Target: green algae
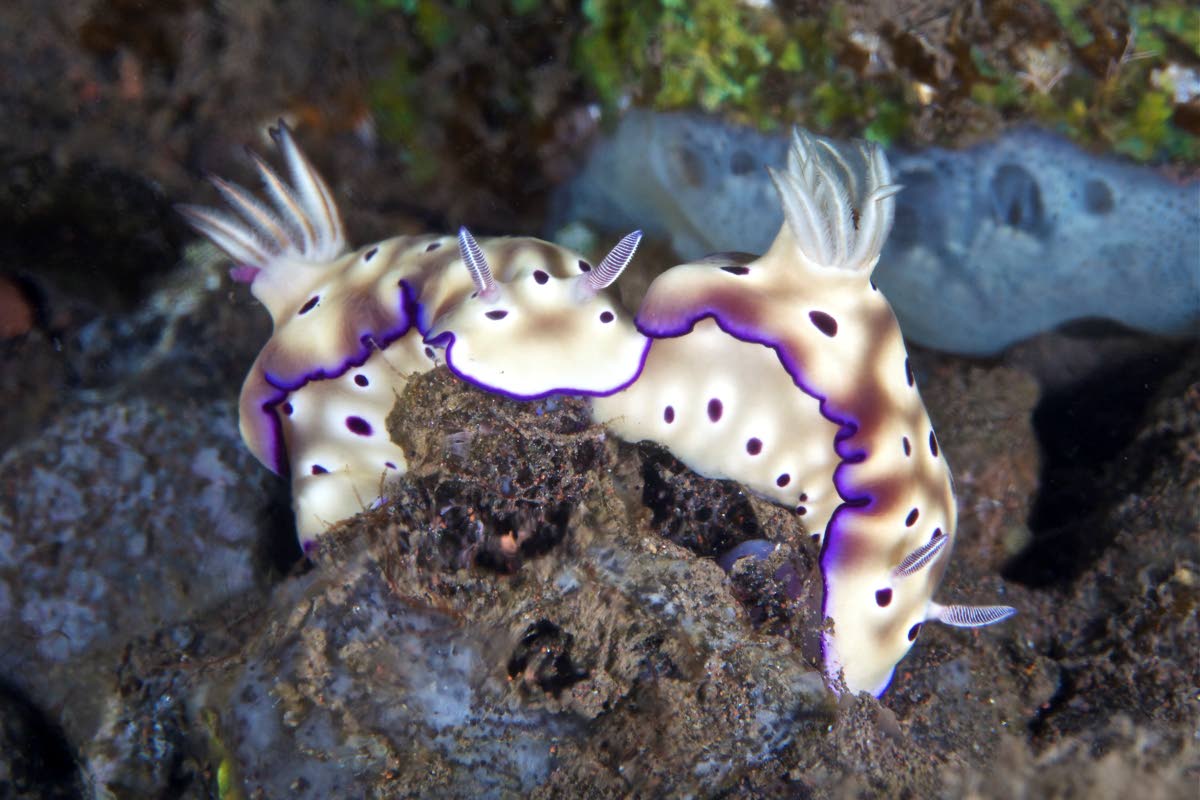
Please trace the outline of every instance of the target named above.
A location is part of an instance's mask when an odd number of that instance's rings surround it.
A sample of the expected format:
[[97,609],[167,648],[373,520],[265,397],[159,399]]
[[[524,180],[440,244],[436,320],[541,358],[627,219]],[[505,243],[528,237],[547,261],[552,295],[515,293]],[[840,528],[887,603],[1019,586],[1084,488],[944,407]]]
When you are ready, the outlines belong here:
[[585,0],[582,13],[588,25],[576,52],[576,62],[608,106],[615,107],[629,88],[639,82],[650,91],[654,105],[661,108],[697,106],[707,111],[751,105],[759,98],[764,69],[772,62],[774,55],[760,19],[750,8],[733,6],[719,0],[700,0],[691,4],[676,0]]
[[201,710],[200,718],[203,730],[207,736],[210,753],[216,762],[215,781],[216,797],[220,800],[245,800],[246,797],[239,774],[236,757],[223,735],[220,714],[214,709],[207,707]]
[[[799,123],[835,135],[863,135],[887,145],[897,141],[951,143],[1025,121],[1062,133],[1080,144],[1123,153],[1137,160],[1200,163],[1200,139],[1182,127],[1179,104],[1161,75],[1168,66],[1200,56],[1200,10],[1175,2],[1106,7],[1105,16],[1083,0],[1045,0],[1043,4],[989,3],[967,22],[952,20],[940,38],[897,26],[869,10],[836,3],[805,17],[785,7],[706,0],[586,0],[579,4],[517,0],[476,4],[430,0],[349,0],[365,14],[398,14],[420,44],[419,52],[398,49],[368,90],[383,136],[406,147],[414,164],[433,176],[437,160],[423,151],[419,130],[431,111],[419,99],[431,90],[425,63],[471,26],[512,19],[564,44],[567,62],[554,65],[570,72],[570,95],[594,102],[610,117],[629,105],[665,110],[696,109],[768,131]],[[514,115],[536,115],[539,104],[532,87],[507,98]],[[512,56],[501,49],[490,56],[496,64]]]

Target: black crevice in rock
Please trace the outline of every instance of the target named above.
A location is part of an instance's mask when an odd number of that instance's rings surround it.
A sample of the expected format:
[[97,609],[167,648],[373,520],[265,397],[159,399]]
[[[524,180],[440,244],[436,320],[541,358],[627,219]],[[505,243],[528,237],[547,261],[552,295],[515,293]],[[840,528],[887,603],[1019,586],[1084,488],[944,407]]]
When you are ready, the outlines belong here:
[[589,677],[589,671],[574,663],[572,653],[575,637],[548,619],[541,619],[529,625],[514,649],[507,665],[508,676],[513,679],[522,679],[536,686],[544,692],[556,697],[564,690]]
[[652,511],[651,527],[661,535],[703,557],[718,557],[744,540],[764,537],[751,503],[744,490],[736,482],[706,479],[697,475],[662,448],[646,443],[639,446],[642,456],[643,504]]
[[0,761],[5,761],[11,782],[7,787],[0,785],[0,797],[41,798],[48,800],[71,800],[84,797],[77,762],[63,730],[16,687],[0,679]]
[[1033,424],[1043,453],[1039,489],[1028,521],[1034,541],[1005,568],[1005,579],[1033,587],[1069,584],[1092,565],[1104,552],[1119,531],[1104,522],[1114,506],[1145,482],[1163,449],[1148,441],[1132,446],[1144,424],[1146,412],[1167,379],[1179,368],[1191,349],[1186,345],[1170,344],[1136,357],[1117,360],[1077,381],[1047,393],[1034,411]]

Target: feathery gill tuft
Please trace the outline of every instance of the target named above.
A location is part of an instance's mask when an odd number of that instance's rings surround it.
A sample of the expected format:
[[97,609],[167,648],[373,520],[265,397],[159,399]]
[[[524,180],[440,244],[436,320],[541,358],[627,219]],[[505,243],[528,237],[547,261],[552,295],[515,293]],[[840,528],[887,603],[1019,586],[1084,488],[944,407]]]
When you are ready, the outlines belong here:
[[901,186],[890,183],[890,171],[883,150],[873,142],[856,142],[849,153],[829,141],[796,128],[794,132],[786,171],[769,170],[781,199],[786,222],[802,255],[818,266],[851,271],[872,270],[892,225],[894,213],[894,196]]
[[183,204],[177,208],[191,225],[229,255],[238,264],[233,277],[251,283],[252,291],[276,318],[301,297],[326,270],[312,270],[313,266],[325,266],[344,254],[347,248],[342,220],[329,188],[296,144],[288,127],[282,122],[270,132],[281,151],[291,182],[290,186],[259,156],[252,154],[271,204],[264,203],[245,187],[216,177],[209,178],[235,215],[221,210]]

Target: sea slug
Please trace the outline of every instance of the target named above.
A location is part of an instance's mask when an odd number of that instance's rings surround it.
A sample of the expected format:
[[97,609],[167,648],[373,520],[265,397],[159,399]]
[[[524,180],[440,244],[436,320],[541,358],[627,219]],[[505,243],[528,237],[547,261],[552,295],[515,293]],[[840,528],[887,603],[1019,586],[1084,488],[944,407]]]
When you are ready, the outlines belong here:
[[214,178],[215,186],[242,219],[209,209],[182,207],[186,217],[239,264],[233,272],[270,311],[275,329],[244,383],[239,412],[243,438],[264,465],[291,475],[300,541],[307,551],[328,527],[378,502],[407,467],[403,451],[388,436],[385,419],[411,376],[445,365],[460,380],[521,401],[561,394],[592,397],[594,418],[628,440],[654,439],[702,475],[731,479],[793,510],[820,541],[824,615],[833,621],[822,634],[825,673],[832,687],[881,694],[927,620],[962,626],[990,625],[1015,613],[1008,606],[941,605],[933,600],[955,539],[956,509],[950,470],[920,398],[895,315],[870,278],[893,222],[895,186],[882,150],[865,142],[845,150],[824,139],[796,131],[785,171],[771,173],[783,205],[784,223],[766,255],[721,254],[670,269],[654,281],[634,319],[608,290],[630,262],[642,234],[628,234],[595,266],[573,251],[538,239],[428,236],[401,236],[350,252],[331,192],[282,126],[273,132],[289,169],[291,185],[257,159],[270,206],[239,186]]
[[[578,253],[534,238],[475,238],[463,228],[457,238],[437,235],[402,236],[350,251],[332,193],[282,124],[271,132],[286,162],[290,185],[260,158],[254,158],[271,205],[239,186],[215,177],[212,183],[240,218],[212,209],[181,205],[183,216],[235,261],[234,278],[247,283],[271,315],[275,328],[244,382],[240,402],[240,432],[252,452],[268,468],[291,477],[298,534],[306,552],[329,527],[381,501],[390,482],[407,472],[405,454],[389,437],[385,419],[410,378],[444,363],[456,374],[487,389],[526,399],[557,393],[597,395],[622,389],[638,375],[649,342],[605,290],[634,255],[640,232],[626,237],[595,269]],[[551,323],[530,323],[535,311],[549,304],[554,310]]]
[[951,472],[920,398],[901,332],[889,304],[870,278],[893,222],[895,186],[881,148],[865,142],[848,149],[796,130],[785,171],[770,172],[782,202],[785,221],[765,256],[717,255],[668,270],[653,282],[636,317],[638,329],[654,340],[641,375],[628,390],[594,401],[594,416],[625,438],[657,440],[702,475],[733,479],[804,516],[810,531],[822,539],[823,608],[834,627],[823,635],[826,672],[833,686],[841,679],[850,690],[882,693],[925,622],[935,620],[958,626],[988,625],[1015,613],[1009,606],[944,606],[932,601],[952,548],[957,525]]

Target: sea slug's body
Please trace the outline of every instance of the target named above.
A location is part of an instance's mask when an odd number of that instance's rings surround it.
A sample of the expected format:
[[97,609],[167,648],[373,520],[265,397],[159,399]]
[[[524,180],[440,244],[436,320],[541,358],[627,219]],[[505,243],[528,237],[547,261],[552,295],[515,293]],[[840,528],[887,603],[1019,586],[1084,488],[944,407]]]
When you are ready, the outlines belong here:
[[832,682],[841,674],[848,688],[881,693],[925,620],[938,619],[955,624],[981,624],[1007,616],[1009,608],[943,608],[932,601],[954,540],[956,512],[950,472],[917,391],[901,333],[889,305],[869,279],[892,222],[893,187],[882,151],[870,144],[846,154],[827,141],[797,134],[785,173],[773,173],[787,218],[770,250],[763,257],[716,256],[668,270],[652,284],[637,316],[638,329],[654,339],[642,376],[628,390],[595,401],[595,417],[629,439],[656,439],[704,475],[734,478],[759,493],[794,509],[823,541],[824,612],[835,625],[824,637],[826,668]]
[[[332,525],[376,504],[385,493],[387,483],[407,471],[404,452],[390,440],[385,419],[410,377],[445,363],[458,375],[485,388],[526,399],[555,393],[602,394],[623,388],[637,376],[648,344],[604,290],[633,255],[639,233],[595,269],[576,252],[533,238],[475,239],[463,230],[459,237],[401,236],[347,254],[341,219],[326,185],[298,149],[286,127],[273,132],[285,157],[294,189],[260,160],[258,169],[275,208],[269,208],[240,187],[215,178],[214,183],[243,220],[213,210],[183,207],[184,215],[240,264],[233,275],[246,283],[271,314],[275,328],[244,382],[240,402],[240,428],[249,448],[268,468],[291,477],[299,538],[306,551]],[[571,319],[588,320],[588,325],[563,324],[560,314],[543,324],[544,314],[522,314],[527,303],[536,306],[543,289]],[[516,296],[507,308],[491,307],[505,293]],[[462,307],[489,306],[466,319]],[[486,370],[477,366],[476,350],[486,355]],[[535,352],[549,343],[557,354]],[[459,322],[457,335],[445,326]]]
[[537,239],[418,236],[399,237],[348,254],[338,213],[325,185],[282,128],[277,134],[295,189],[258,162],[273,209],[232,183],[214,182],[243,220],[209,210],[184,208],[191,222],[240,263],[235,273],[271,312],[276,328],[244,383],[240,405],[242,434],[262,463],[292,477],[298,529],[306,550],[329,526],[377,502],[408,466],[384,425],[396,397],[411,376],[444,364],[454,375],[486,391],[526,400],[558,393],[591,396],[595,418],[628,440],[654,439],[703,475],[732,479],[802,515],[821,544],[825,615],[834,623],[823,635],[825,668],[832,687],[881,693],[926,620],[975,627],[1010,616],[1009,607],[942,606],[932,601],[953,543],[957,516],[950,472],[920,399],[895,316],[869,279],[892,223],[894,187],[882,151],[870,144],[849,152],[797,132],[785,172],[773,173],[787,220],[764,256],[719,255],[669,270],[654,281],[634,321],[607,292],[635,253],[641,232],[628,235],[595,267],[570,250]]

